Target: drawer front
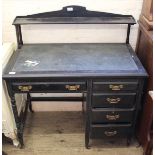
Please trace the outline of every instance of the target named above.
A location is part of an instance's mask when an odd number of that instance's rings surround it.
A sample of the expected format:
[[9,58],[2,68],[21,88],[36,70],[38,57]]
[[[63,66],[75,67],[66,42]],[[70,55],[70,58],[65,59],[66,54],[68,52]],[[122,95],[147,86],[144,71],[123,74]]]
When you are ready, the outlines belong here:
[[137,81],[133,82],[129,81],[131,82],[93,82],[93,91],[114,91],[112,92],[117,91],[117,92],[120,91],[132,91],[137,89],[138,83]]
[[96,94],[94,93],[92,97],[92,107],[95,108],[109,108],[113,107],[118,108],[131,108],[133,105],[135,100],[136,94],[137,93],[118,93],[120,94],[116,93],[106,94],[107,93],[103,94]]
[[111,126],[107,125],[92,125],[91,128],[91,138],[104,138],[106,137],[111,138],[116,137],[127,136],[131,131],[131,125],[129,124],[125,125],[109,125]]
[[114,110],[116,111],[108,110],[96,110],[96,109],[94,110],[93,108],[92,113],[92,123],[117,123],[115,122],[120,123],[127,123],[132,122],[133,115],[134,111],[133,109],[129,110]]
[[32,82],[28,83],[13,83],[13,85],[12,86],[14,91],[19,92],[39,92],[44,91],[51,92],[49,91],[62,92],[80,92],[86,90],[86,82],[47,82],[49,83],[41,82],[30,83]]

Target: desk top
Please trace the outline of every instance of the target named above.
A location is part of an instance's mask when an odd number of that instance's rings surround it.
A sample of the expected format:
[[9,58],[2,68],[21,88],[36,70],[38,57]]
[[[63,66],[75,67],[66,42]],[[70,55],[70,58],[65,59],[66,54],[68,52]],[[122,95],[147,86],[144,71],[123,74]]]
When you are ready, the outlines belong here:
[[17,50],[11,58],[8,64],[6,71],[3,76],[4,78],[15,77],[36,77],[40,76],[42,77],[46,76],[51,77],[56,75],[60,76],[65,74],[69,76],[73,76],[75,74],[81,76],[86,76],[109,75],[113,74],[116,75],[128,75],[132,74],[133,75],[142,76],[147,75],[141,64],[129,45],[121,43],[60,43],[52,44],[27,44],[23,45],[21,49]]

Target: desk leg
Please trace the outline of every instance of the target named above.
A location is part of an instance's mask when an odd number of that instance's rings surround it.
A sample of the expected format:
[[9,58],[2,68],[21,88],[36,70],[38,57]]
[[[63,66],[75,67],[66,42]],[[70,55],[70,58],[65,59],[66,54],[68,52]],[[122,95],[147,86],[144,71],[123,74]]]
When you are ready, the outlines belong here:
[[35,113],[34,112],[32,108],[32,105],[30,93],[28,93],[27,96],[27,100],[29,105],[29,109],[31,113]]
[[84,104],[85,100],[84,99],[84,93],[82,93],[82,113],[83,115],[85,111],[84,108]]
[[20,121],[18,113],[16,104],[15,95],[14,94],[10,96],[11,100],[11,103],[14,116],[17,129],[17,136],[20,144],[19,145],[20,148],[22,148],[24,144],[23,141],[23,133],[21,129]]
[[90,131],[89,126],[90,125],[88,121],[89,120],[86,120],[86,124],[85,133],[85,147],[88,149],[90,149],[89,141],[90,139],[90,133],[89,129]]
[[90,108],[91,102],[91,97],[92,85],[92,81],[89,81],[88,84],[88,88],[89,88],[87,93],[86,100],[86,105],[85,120],[85,147],[88,149],[90,149],[90,121],[91,123],[90,118],[90,113],[91,109],[90,111],[91,106]]

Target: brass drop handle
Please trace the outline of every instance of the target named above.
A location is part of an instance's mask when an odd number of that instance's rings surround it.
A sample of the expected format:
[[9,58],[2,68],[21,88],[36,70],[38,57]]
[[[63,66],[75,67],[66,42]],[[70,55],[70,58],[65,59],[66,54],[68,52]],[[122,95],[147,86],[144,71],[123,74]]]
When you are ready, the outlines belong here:
[[117,134],[117,131],[106,131],[103,133],[107,136],[113,136]]
[[75,91],[79,89],[80,89],[80,85],[66,85],[65,88],[71,91]]
[[122,100],[119,98],[107,98],[106,100],[111,104],[116,104],[120,102]]
[[28,85],[30,86],[18,86],[18,89],[22,91],[27,92],[31,90],[32,88],[32,86]]
[[109,88],[112,90],[120,90],[125,86],[121,85],[109,85]]
[[109,120],[116,120],[120,118],[120,115],[118,114],[116,115],[106,115],[106,118]]

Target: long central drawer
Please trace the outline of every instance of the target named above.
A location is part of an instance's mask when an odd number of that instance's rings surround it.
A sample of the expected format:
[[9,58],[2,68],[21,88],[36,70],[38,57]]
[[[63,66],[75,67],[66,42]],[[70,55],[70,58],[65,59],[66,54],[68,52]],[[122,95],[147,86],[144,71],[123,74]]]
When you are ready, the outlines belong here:
[[115,123],[113,122],[125,123],[132,122],[133,115],[134,109],[92,109],[92,123]]
[[14,91],[19,92],[37,92],[44,91],[48,92],[49,90],[49,92],[53,91],[58,92],[78,92],[85,91],[87,89],[86,84],[86,82],[27,82],[23,83],[13,83],[13,85],[12,86]]

